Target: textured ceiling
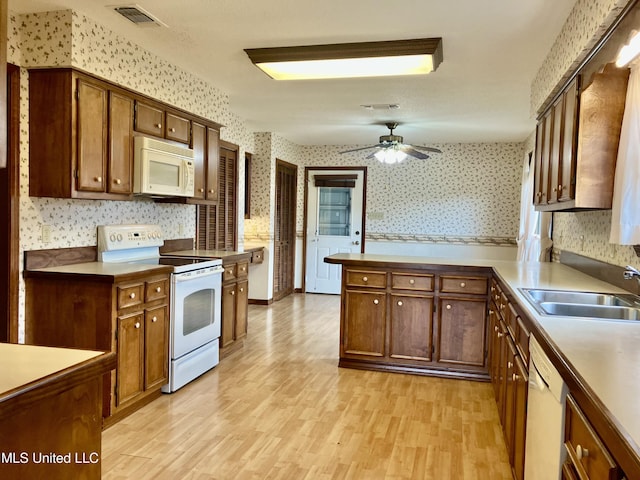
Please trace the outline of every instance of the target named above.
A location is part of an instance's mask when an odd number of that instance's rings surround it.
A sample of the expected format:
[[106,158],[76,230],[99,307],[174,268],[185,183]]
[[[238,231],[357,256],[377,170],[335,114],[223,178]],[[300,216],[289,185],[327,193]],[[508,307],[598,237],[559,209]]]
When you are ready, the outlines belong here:
[[[205,79],[229,95],[232,110],[245,120],[250,130],[274,132],[298,144],[376,144],[378,136],[388,133],[383,124],[392,120],[400,124],[395,133],[411,143],[488,142],[522,141],[536,128],[529,100],[531,83],[576,0],[397,0],[390,2],[371,0],[171,0],[138,0],[137,4],[167,24],[166,28],[138,28],[106,6],[127,4],[97,0],[9,0],[9,11],[16,14],[65,9],[76,10],[165,59]],[[443,37],[444,60],[436,72],[426,76],[283,82],[273,81],[251,64],[243,50],[249,48],[421,38]],[[399,104],[396,110],[366,110],[361,104]]]

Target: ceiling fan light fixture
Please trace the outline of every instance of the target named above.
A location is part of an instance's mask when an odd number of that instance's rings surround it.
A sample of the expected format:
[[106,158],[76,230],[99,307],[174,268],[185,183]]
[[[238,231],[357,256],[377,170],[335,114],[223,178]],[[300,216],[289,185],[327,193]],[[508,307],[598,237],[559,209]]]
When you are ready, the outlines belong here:
[[253,63],[273,79],[280,80],[355,78],[382,76],[427,74],[435,70],[442,61],[442,38],[429,38],[423,39],[305,46],[255,49],[244,49]]
[[399,163],[403,161],[407,158],[407,154],[401,150],[393,147],[388,147],[390,148],[385,148],[378,151],[374,154],[375,158],[382,163],[389,164],[394,164]]

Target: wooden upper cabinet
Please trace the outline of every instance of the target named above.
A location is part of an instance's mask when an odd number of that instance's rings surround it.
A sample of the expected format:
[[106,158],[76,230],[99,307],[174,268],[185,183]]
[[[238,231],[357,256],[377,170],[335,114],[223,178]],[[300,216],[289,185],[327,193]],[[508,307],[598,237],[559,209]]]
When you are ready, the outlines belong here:
[[194,199],[205,200],[206,176],[206,127],[193,121],[192,130],[192,142],[191,147],[194,152]]
[[81,78],[77,80],[77,147],[78,151],[77,160],[77,191],[104,192],[106,180],[107,146],[107,119],[108,111],[107,107],[108,91],[103,87]]
[[44,197],[127,200],[132,198],[131,157],[132,153],[132,98],[118,88],[87,75],[68,69],[36,69],[29,72],[29,156],[29,191],[31,196]]
[[191,143],[191,121],[172,112],[166,111],[161,105],[154,105],[137,100],[136,105],[135,130],[138,132],[187,144]]
[[620,69],[611,64],[606,64],[601,71],[594,73],[588,85],[581,89],[581,79],[578,75],[567,87],[538,121],[536,146],[536,176],[534,202],[538,210],[572,210],[611,209],[616,161],[627,88],[629,69]]
[[165,121],[166,119],[166,129],[165,136],[167,139],[187,144],[189,144],[191,139],[191,124],[190,120],[172,113],[166,111]]
[[206,175],[206,200],[213,202],[217,202],[219,198],[218,186],[219,184],[219,165],[220,159],[219,136],[219,132],[213,128],[207,127],[207,152]]
[[159,137],[164,137],[165,128],[164,121],[164,111],[160,108],[138,101],[136,102],[135,125],[135,131]]
[[115,92],[109,92],[109,126],[108,130],[109,144],[109,167],[107,179],[107,193],[130,194],[132,190],[133,166],[133,114],[134,102],[132,98]]

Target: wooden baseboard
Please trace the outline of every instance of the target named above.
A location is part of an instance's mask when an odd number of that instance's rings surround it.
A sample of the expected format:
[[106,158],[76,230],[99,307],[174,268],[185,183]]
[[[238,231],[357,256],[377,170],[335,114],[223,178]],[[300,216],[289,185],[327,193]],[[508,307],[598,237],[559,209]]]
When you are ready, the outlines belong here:
[[249,299],[248,302],[250,304],[267,306],[272,304],[273,303],[273,299],[266,299],[268,300],[260,299]]
[[611,264],[587,257],[568,251],[560,251],[560,263],[567,265],[581,272],[593,277],[611,284],[628,291],[636,295],[640,295],[640,284],[636,279],[628,280],[624,280],[623,273],[625,268],[620,266]]

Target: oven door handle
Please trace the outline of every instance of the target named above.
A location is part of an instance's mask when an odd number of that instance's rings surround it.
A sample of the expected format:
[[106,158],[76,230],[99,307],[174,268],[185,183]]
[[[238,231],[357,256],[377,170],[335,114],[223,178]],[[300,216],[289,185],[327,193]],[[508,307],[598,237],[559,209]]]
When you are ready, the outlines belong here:
[[208,272],[204,273],[200,273],[196,275],[189,275],[189,273],[175,274],[174,277],[174,281],[177,283],[187,281],[203,279],[208,277],[215,276],[220,276],[224,272],[224,268],[220,267],[216,267]]

